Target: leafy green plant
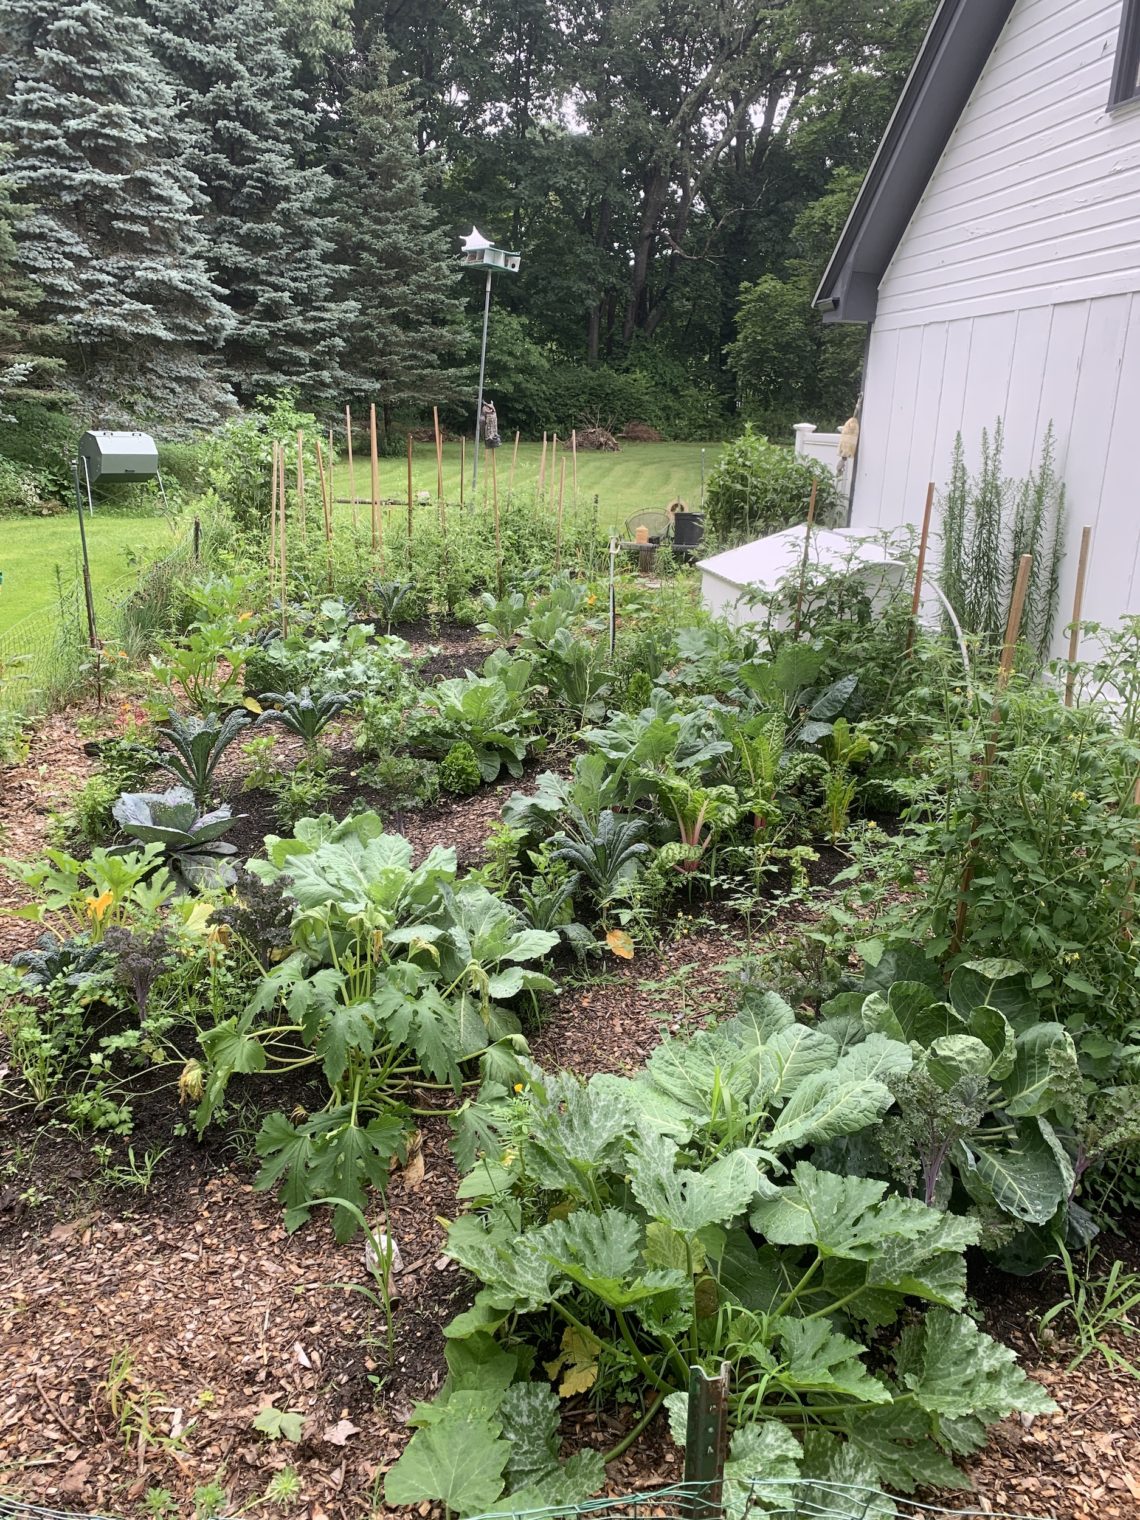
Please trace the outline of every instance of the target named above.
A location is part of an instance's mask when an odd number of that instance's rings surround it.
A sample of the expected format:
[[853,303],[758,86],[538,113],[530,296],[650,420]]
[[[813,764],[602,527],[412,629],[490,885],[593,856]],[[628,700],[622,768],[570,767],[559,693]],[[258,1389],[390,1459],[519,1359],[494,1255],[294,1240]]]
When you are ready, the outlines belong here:
[[532,671],[531,661],[497,651],[484,663],[482,676],[472,674],[439,682],[425,693],[409,721],[407,742],[443,757],[458,743],[467,742],[474,752],[483,782],[493,782],[504,765],[511,776],[522,776],[522,765],[530,751],[543,745],[532,736],[538,717],[527,705],[527,693]]
[[825,467],[810,464],[796,457],[791,448],[771,444],[746,424],[743,434],[727,447],[710,472],[706,495],[706,510],[712,527],[721,539],[757,539],[805,521],[814,480],[817,484],[816,522],[833,523],[837,507],[835,480]]
[[[889,1194],[883,1181],[833,1172],[802,1157],[874,1127],[894,1102],[888,1080],[913,1064],[909,1045],[878,1033],[847,1047],[826,1030],[807,1028],[775,995],[752,992],[738,1017],[686,1041],[665,1041],[635,1078],[553,1076],[533,1068],[520,1096],[488,1088],[478,1111],[457,1118],[457,1154],[466,1171],[459,1195],[475,1207],[449,1228],[447,1252],[481,1282],[473,1305],[447,1327],[451,1346],[471,1343],[482,1364],[493,1355],[487,1340],[501,1331],[507,1346],[531,1345],[564,1396],[636,1376],[680,1419],[691,1365],[732,1364],[733,1453],[767,1475],[778,1456],[781,1473],[901,1489],[961,1485],[952,1457],[979,1448],[986,1425],[1015,1409],[1047,1411],[1050,1401],[1017,1368],[1012,1354],[983,1334],[965,1314],[965,1249],[979,1237],[977,1224]],[[503,1379],[514,1388],[518,1372],[503,1363]]]
[[158,753],[154,763],[170,774],[190,791],[198,807],[206,807],[217,767],[226,751],[238,738],[251,721],[250,714],[235,709],[221,719],[214,717],[172,717],[168,724],[156,730],[170,745],[172,753]]
[[[164,793],[125,793],[116,804],[112,812],[122,831],[144,846],[157,847],[157,855],[165,861],[175,879],[189,889],[233,881],[233,870],[224,862],[236,849],[222,838],[236,820],[227,804],[203,814],[189,789],[177,786]],[[116,846],[110,853],[130,853],[134,846]]]
[[274,799],[274,814],[279,826],[290,829],[301,819],[314,816],[333,800],[339,789],[334,778],[319,765],[314,765],[306,759],[289,770],[280,773],[270,782],[269,789]]
[[35,861],[0,859],[5,869],[38,897],[39,902],[12,911],[15,917],[50,923],[57,914],[72,932],[88,932],[93,943],[99,943],[106,928],[153,917],[174,892],[174,882],[162,863],[164,848],[161,843],[147,843],[140,849],[95,848],[83,861],[59,849],[49,848]]
[[257,720],[258,724],[279,723],[302,739],[310,756],[315,752],[318,739],[332,721],[362,699],[362,692],[330,692],[314,695],[306,685],[300,692],[266,692],[259,698],[263,710]]
[[270,790],[281,777],[281,768],[274,757],[275,742],[273,735],[264,735],[250,739],[241,746],[241,753],[248,767],[242,785],[242,791]]
[[[294,904],[292,953],[271,970],[240,1017],[226,1019],[201,1036],[209,1069],[197,1124],[205,1128],[235,1075],[319,1065],[330,1090],[326,1106],[298,1123],[275,1113],[264,1123],[256,1144],[264,1163],[257,1185],[264,1188],[282,1180],[289,1228],[302,1223],[317,1198],[336,1197],[364,1211],[368,1186],[383,1188],[391,1158],[402,1153],[406,1125],[396,1095],[409,1078],[461,1089],[466,1064],[482,1059],[503,1071],[514,1071],[521,1026],[506,1002],[553,985],[527,965],[554,946],[557,936],[530,929],[517,912],[474,883],[455,887],[455,851],[435,848],[415,867],[409,842],[386,833],[376,814],[362,813],[337,824],[329,817],[299,821],[292,839],[268,838],[267,860],[251,862],[251,870],[266,883],[279,883]],[[356,1227],[351,1210],[339,1209],[333,1219],[340,1239]]]
[[460,796],[471,795],[479,789],[483,782],[483,773],[477,756],[470,743],[464,740],[453,745],[439,764],[439,783],[442,791]]
[[555,835],[551,842],[552,857],[562,861],[586,883],[603,915],[616,900],[627,892],[637,874],[641,858],[648,853],[649,845],[644,841],[645,825],[637,819],[625,818],[608,809],[601,813],[596,828],[583,819],[575,825],[574,831]]
[[184,703],[202,717],[221,712],[241,704],[244,665],[249,657],[250,645],[239,641],[238,621],[227,619],[192,628],[182,641],[160,640],[160,656],[152,659],[156,677],[170,689],[176,701]]

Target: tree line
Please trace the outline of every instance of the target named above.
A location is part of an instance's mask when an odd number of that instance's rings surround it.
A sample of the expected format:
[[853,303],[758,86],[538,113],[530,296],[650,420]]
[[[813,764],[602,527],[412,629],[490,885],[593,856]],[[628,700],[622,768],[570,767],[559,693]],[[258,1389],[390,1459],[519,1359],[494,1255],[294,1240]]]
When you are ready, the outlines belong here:
[[158,418],[194,427],[267,393],[293,388],[308,405],[377,401],[384,421],[466,395],[477,348],[482,284],[457,270],[458,235],[473,225],[523,255],[521,275],[498,280],[488,370],[504,418],[525,430],[555,422],[648,420],[680,436],[714,433],[736,412],[787,421],[797,411],[845,414],[857,389],[858,343],[851,333],[824,332],[810,306],[811,289],[852,200],[933,8],[932,0],[493,0],[428,6],[413,0],[0,0],[0,406],[66,397],[103,423]]

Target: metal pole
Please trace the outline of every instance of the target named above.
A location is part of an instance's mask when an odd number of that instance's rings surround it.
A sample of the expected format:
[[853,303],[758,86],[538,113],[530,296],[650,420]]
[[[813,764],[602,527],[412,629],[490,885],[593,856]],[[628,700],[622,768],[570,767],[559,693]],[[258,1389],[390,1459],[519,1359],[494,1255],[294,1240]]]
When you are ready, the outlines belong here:
[[[73,461],[73,470],[81,543],[82,571],[90,646],[97,648],[97,633],[87,543],[83,515],[83,503],[80,489],[79,470],[79,457]],[[89,510],[93,510],[89,475],[85,456],[83,460]]]
[[698,1367],[690,1368],[687,1418],[684,1481],[688,1491],[686,1510],[689,1520],[723,1520],[723,1477],[727,1443],[727,1403],[730,1368],[728,1363],[722,1363],[719,1373],[711,1376]]
[[476,418],[475,441],[472,484],[472,493],[474,498],[478,480],[480,432],[481,428],[487,342],[492,279],[492,271],[488,269],[486,280],[479,382]]

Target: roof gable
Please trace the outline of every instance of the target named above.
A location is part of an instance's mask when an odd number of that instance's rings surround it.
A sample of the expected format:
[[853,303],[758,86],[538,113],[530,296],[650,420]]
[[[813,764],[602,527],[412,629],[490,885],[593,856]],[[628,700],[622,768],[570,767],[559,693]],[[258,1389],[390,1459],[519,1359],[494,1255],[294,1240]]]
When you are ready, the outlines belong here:
[[873,322],[879,285],[1017,0],[942,0],[814,299],[826,322]]

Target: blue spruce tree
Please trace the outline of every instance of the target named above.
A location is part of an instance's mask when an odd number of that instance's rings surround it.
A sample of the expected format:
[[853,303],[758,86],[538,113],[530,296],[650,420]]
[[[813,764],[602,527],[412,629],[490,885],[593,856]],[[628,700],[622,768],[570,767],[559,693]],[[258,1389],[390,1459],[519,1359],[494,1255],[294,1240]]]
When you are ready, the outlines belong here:
[[381,404],[386,438],[390,435],[393,407],[420,406],[453,397],[455,384],[446,371],[465,341],[456,254],[428,198],[434,171],[431,161],[418,152],[411,106],[405,89],[388,83],[392,54],[382,43],[376,43],[348,88],[332,162],[338,181],[338,203],[341,207],[339,261],[345,267],[344,287],[358,301],[357,313],[345,323],[347,392]]
[[0,29],[7,38],[2,71],[7,87],[0,111],[0,137],[10,145],[8,168],[18,215],[13,228],[19,269],[41,292],[40,315],[54,326],[71,385],[98,422],[154,419],[163,425],[211,422],[232,402],[214,355],[231,322],[207,271],[206,248],[198,218],[201,205],[199,185],[180,148],[182,131],[172,85],[154,57],[147,25],[96,0],[0,0]]
[[296,61],[289,55],[271,9],[255,0],[142,0],[144,12],[157,31],[161,58],[175,77],[192,127],[187,152],[209,202],[203,225],[210,244],[211,265],[234,321],[223,351],[227,373],[243,401],[285,387],[296,387],[307,401],[336,398],[342,390],[340,359],[343,327],[356,311],[353,303],[334,296],[336,226],[330,203],[331,181],[316,159],[315,120],[295,85]]

